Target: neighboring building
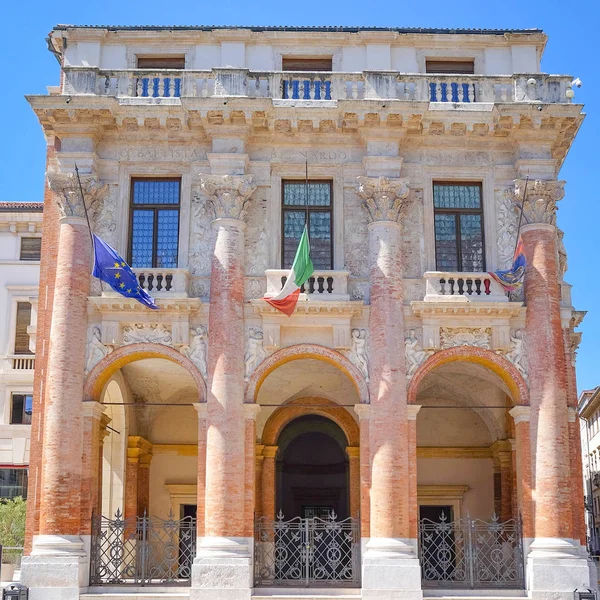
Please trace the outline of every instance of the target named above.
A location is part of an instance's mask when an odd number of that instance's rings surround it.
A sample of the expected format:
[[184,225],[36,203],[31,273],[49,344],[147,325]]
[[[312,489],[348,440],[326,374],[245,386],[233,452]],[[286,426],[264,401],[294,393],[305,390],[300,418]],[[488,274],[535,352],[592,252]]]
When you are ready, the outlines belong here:
[[0,202],[0,314],[4,318],[0,330],[0,451],[0,498],[27,497],[30,434],[33,399],[33,387],[36,341],[36,326],[41,245],[42,203],[15,202]]
[[[418,600],[428,590],[522,588],[534,599],[572,600],[574,590],[595,586],[596,575],[586,549],[574,361],[582,315],[571,304],[562,234],[556,227],[556,209],[565,192],[558,174],[583,118],[568,77],[539,72],[547,37],[541,31],[427,30],[348,28],[88,27],[64,26],[52,31],[48,44],[62,64],[61,85],[28,99],[43,128],[48,151],[38,329],[32,432],[27,551],[21,570],[32,600],[92,598],[109,585],[118,598],[136,597],[141,586],[184,584],[177,598],[235,600],[264,594],[264,588],[347,587],[350,598]],[[130,261],[141,286],[155,296],[160,310],[151,310],[90,278],[91,248],[87,216],[94,232]],[[261,299],[280,292],[308,218],[314,271],[289,318]],[[522,241],[528,262],[524,293],[508,295],[488,272],[511,265],[522,208]],[[117,260],[114,282],[128,292]]]
[[585,498],[588,549],[590,553],[596,556],[600,555],[600,386],[592,390],[583,391],[579,398],[579,406],[578,410],[580,419],[581,440],[583,471],[583,479]]

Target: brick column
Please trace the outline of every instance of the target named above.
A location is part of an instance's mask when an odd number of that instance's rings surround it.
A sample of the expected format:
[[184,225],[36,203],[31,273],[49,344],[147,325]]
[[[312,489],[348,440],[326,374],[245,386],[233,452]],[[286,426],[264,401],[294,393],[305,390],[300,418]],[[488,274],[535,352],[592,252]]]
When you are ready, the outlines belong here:
[[245,517],[245,537],[250,538],[254,537],[255,499],[255,485],[256,475],[255,471],[256,455],[256,418],[261,409],[260,404],[244,404],[245,416]]
[[263,452],[262,489],[262,515],[268,519],[275,519],[277,509],[276,504],[276,459],[278,448],[277,446],[264,446]]
[[370,497],[371,475],[370,449],[369,442],[369,404],[356,404],[354,409],[359,418],[360,432],[360,500],[361,538],[366,540],[370,535]]
[[418,412],[422,409],[420,405],[408,405],[408,424],[409,428],[408,432],[409,454],[409,515],[410,539],[418,539],[418,524],[419,516],[418,497],[417,474],[417,432],[416,428]]
[[191,598],[249,598],[252,582],[252,575],[246,513],[246,435],[244,403],[244,365],[245,333],[243,307],[244,301],[245,207],[254,189],[249,175],[202,176],[200,190],[213,205],[216,218],[213,224],[215,235],[215,246],[212,259],[208,342],[208,373],[205,517],[205,533],[199,544],[192,576]]
[[[87,307],[92,260],[90,235],[85,218],[85,207],[75,178],[71,176],[55,175],[49,177],[49,184],[55,194],[60,215],[60,224],[55,283],[45,385],[45,400],[43,426],[43,454],[41,474],[39,535],[34,539],[32,553],[23,563],[22,581],[32,589],[29,597],[33,600],[49,598],[55,592],[48,589],[60,587],[63,599],[77,598],[86,558],[82,538],[81,509],[83,438],[83,386],[87,332]],[[84,177],[82,182],[85,200],[88,205],[102,201],[107,188],[98,186],[92,177]],[[64,566],[57,573],[57,561]]]
[[140,436],[129,436],[128,441],[125,492],[125,518],[140,516],[144,516],[144,512],[149,513],[149,471],[152,455],[152,444]]
[[360,511],[360,498],[361,494],[360,475],[360,447],[350,447],[350,446],[345,449],[349,459],[349,496],[350,500],[349,513],[350,517],[358,518]]
[[194,405],[198,413],[198,452],[197,475],[197,515],[196,519],[197,525],[197,537],[200,538],[204,537],[205,504],[206,459],[206,403],[196,403]]
[[534,536],[532,488],[532,474],[530,428],[530,406],[516,406],[509,411],[514,421],[517,482],[517,497],[519,516],[521,521],[523,538],[530,541]]
[[409,513],[409,469],[407,390],[404,339],[402,260],[400,216],[409,192],[407,179],[358,177],[358,194],[362,199],[369,223],[370,301],[369,333],[370,439],[371,469],[370,538],[363,564],[363,599],[379,598],[386,593],[412,591],[418,596],[421,592],[421,579],[416,552],[416,540],[410,540]]
[[571,487],[567,406],[567,385],[564,343],[561,318],[557,257],[556,204],[564,195],[563,182],[538,180],[529,182],[525,196],[523,180],[517,180],[516,185],[516,204],[522,208],[523,224],[521,231],[527,263],[525,279],[526,335],[531,414],[530,421],[531,453],[533,464],[533,485],[535,492],[534,530],[535,536],[528,559],[529,586],[534,597],[538,594],[552,594],[554,598],[570,595],[574,589],[590,582],[586,560],[580,558],[579,544],[573,544],[572,509],[573,497]]
[[512,518],[512,460],[510,442],[507,440],[499,440],[492,446],[492,450],[495,473],[494,474],[495,489],[494,506],[496,514],[502,522]]
[[263,453],[264,445],[260,444],[255,444],[255,488],[254,486],[255,494],[255,513],[258,519],[263,516],[262,497],[262,488],[263,466],[264,458]]

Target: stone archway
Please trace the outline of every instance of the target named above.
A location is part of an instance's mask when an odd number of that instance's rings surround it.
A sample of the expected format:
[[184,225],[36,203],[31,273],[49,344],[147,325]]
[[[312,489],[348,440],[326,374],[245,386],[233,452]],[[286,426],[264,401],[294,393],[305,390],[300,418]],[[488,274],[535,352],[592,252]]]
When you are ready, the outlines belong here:
[[350,360],[342,354],[327,347],[315,344],[299,344],[278,350],[263,361],[255,370],[250,377],[246,385],[245,402],[250,403],[255,403],[259,391],[266,377],[280,366],[291,361],[306,359],[314,359],[328,363],[336,367],[350,379],[356,389],[361,403],[369,404],[368,386],[363,376]]

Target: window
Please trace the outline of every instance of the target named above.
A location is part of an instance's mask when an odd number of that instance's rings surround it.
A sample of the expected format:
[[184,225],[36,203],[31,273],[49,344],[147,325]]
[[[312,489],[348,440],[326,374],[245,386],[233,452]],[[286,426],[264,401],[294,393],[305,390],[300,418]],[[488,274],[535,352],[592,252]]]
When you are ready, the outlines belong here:
[[309,58],[289,57],[282,57],[282,70],[285,71],[322,72],[322,71],[329,72],[333,71],[332,64],[332,57]]
[[15,334],[14,354],[33,354],[29,348],[29,337],[27,330],[31,321],[31,304],[28,302],[17,302],[17,308]]
[[282,268],[291,268],[302,233],[308,216],[308,228],[311,250],[311,256],[315,269],[328,270],[333,268],[332,206],[332,181],[311,181],[307,183],[303,181],[282,181],[283,208],[282,213],[283,248],[282,257]]
[[482,196],[482,189],[480,184],[465,183],[444,183],[433,184],[436,265],[437,271],[481,272],[485,271]]
[[163,179],[133,179],[131,189],[131,220],[130,265],[135,268],[177,268],[179,223],[180,179],[170,178]]
[[20,256],[20,260],[25,261],[39,261],[41,253],[41,237],[21,237]]
[[474,74],[474,60],[445,60],[426,60],[426,72],[434,74]]
[[0,468],[0,498],[13,498],[19,496],[23,497],[25,500],[27,497],[28,475],[28,468]]
[[137,68],[142,69],[168,69],[179,70],[185,69],[185,56],[158,56],[154,57],[137,57]]
[[11,411],[10,424],[31,424],[33,400],[33,394],[11,394]]

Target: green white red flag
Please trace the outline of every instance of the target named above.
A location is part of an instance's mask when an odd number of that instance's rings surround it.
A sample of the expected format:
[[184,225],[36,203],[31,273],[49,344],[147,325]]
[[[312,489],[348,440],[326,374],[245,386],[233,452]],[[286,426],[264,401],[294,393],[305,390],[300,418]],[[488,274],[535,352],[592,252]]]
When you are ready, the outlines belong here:
[[296,254],[292,267],[287,276],[287,279],[281,291],[275,296],[271,298],[264,298],[265,301],[278,310],[289,316],[293,313],[299,298],[301,286],[312,276],[314,269],[312,261],[310,257],[310,247],[307,227],[305,226]]

